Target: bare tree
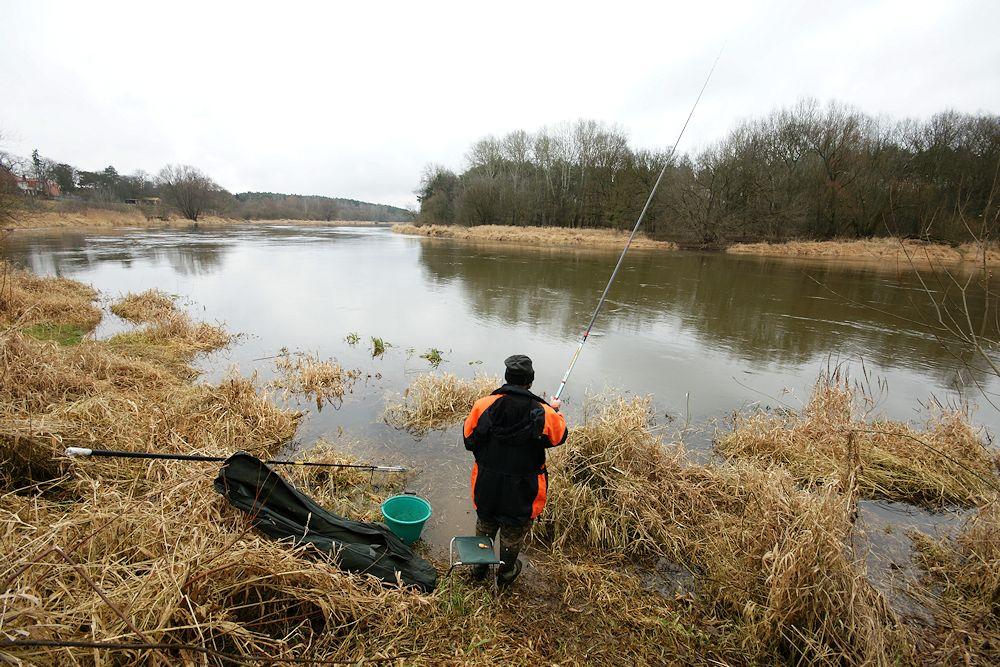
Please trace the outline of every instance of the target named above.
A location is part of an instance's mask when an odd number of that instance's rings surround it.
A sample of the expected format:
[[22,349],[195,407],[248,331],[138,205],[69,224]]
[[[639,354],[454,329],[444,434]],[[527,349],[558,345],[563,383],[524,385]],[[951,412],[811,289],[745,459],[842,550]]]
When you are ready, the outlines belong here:
[[219,206],[225,194],[225,190],[197,168],[187,165],[168,165],[161,170],[157,178],[157,184],[166,203],[176,209],[186,218],[196,222],[203,213]]
[[[17,177],[15,172],[16,160],[6,152],[0,150],[0,224],[8,225],[14,222],[19,202],[17,196],[18,192]],[[0,146],[4,137],[0,134]]]

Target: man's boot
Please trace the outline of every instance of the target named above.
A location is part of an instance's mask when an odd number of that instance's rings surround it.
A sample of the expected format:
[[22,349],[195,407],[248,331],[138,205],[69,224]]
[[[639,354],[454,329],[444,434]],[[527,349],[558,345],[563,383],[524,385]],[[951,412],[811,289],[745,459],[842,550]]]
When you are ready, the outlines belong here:
[[523,566],[518,558],[519,549],[509,549],[501,544],[500,557],[504,564],[499,567],[497,575],[497,579],[498,587],[502,589],[508,588],[520,574]]

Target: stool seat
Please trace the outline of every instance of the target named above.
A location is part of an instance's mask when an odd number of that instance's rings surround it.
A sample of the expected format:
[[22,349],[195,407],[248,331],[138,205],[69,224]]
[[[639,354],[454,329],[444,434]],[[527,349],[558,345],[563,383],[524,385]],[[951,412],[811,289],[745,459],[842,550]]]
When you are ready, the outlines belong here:
[[461,536],[452,538],[449,550],[453,565],[498,565],[503,562],[495,555],[493,539],[489,537],[469,536]]

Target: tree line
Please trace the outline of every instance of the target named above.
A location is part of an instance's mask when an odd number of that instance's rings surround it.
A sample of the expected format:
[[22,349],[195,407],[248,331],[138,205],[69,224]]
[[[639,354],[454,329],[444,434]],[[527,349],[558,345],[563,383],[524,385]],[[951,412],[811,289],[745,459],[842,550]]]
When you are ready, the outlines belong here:
[[402,208],[341,198],[249,192],[232,194],[199,169],[189,165],[167,165],[154,176],[141,170],[125,175],[111,165],[100,171],[88,171],[45,157],[36,149],[29,158],[22,158],[0,151],[0,221],[13,220],[16,210],[32,198],[60,198],[92,205],[134,204],[150,216],[164,216],[173,211],[195,222],[207,214],[251,220],[293,219],[298,220],[399,222],[411,220],[414,214]]
[[1000,165],[1000,115],[944,111],[926,120],[894,120],[871,115],[834,101],[824,106],[812,99],[739,123],[721,140],[697,154],[671,155],[665,151],[632,148],[623,129],[590,120],[478,140],[469,151],[461,174],[434,164],[426,169],[416,194],[420,203],[418,224],[491,224],[631,228],[664,162],[668,168],[643,226],[653,236],[687,243],[710,245],[753,240],[859,238],[890,235],[958,242],[975,236],[996,236],[998,169]]

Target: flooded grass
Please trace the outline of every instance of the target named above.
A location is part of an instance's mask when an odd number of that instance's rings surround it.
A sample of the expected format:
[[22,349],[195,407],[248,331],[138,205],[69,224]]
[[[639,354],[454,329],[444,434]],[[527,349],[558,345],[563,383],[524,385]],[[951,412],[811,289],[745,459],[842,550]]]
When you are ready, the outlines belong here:
[[133,323],[149,323],[163,319],[176,312],[176,307],[172,297],[156,289],[152,289],[137,294],[131,293],[126,295],[110,306],[111,312]]
[[[629,232],[607,229],[574,229],[562,227],[538,227],[495,225],[484,225],[469,227],[460,226],[397,224],[391,228],[395,233],[478,241],[501,242],[536,245],[611,248],[621,249],[627,240]],[[677,249],[677,245],[671,242],[652,240],[640,232],[633,241],[632,247],[638,249],[647,248],[671,250]]]
[[979,508],[966,522],[955,538],[935,538],[919,533],[912,534],[917,547],[917,563],[925,573],[925,581],[912,592],[934,613],[936,625],[933,630],[935,649],[931,661],[938,664],[972,664],[991,665],[1000,662],[1000,579],[1000,501],[994,500]]
[[502,384],[499,378],[479,374],[470,380],[447,374],[422,374],[413,381],[400,399],[387,405],[383,417],[388,424],[406,430],[417,437],[431,430],[447,427],[465,418],[475,401],[490,393]]
[[965,412],[941,409],[929,418],[923,430],[916,430],[908,424],[880,419],[866,419],[862,405],[871,403],[857,396],[859,389],[852,386],[846,376],[834,372],[820,377],[806,406],[800,413],[759,411],[736,415],[733,430],[719,437],[716,448],[729,457],[766,465],[779,465],[789,470],[798,482],[817,487],[856,475],[859,493],[866,498],[896,500],[932,508],[948,505],[975,506],[997,495],[1000,490],[1000,454],[985,447],[980,433],[970,425]]
[[289,354],[280,355],[275,362],[279,375],[271,384],[272,387],[284,390],[287,394],[303,394],[315,400],[319,409],[324,403],[335,405],[342,401],[346,393],[350,392],[354,384],[360,376],[360,370],[346,370],[333,359],[322,360],[315,354],[306,353],[293,355]]

